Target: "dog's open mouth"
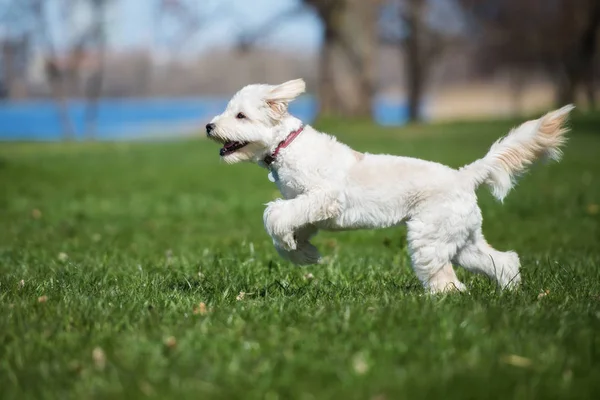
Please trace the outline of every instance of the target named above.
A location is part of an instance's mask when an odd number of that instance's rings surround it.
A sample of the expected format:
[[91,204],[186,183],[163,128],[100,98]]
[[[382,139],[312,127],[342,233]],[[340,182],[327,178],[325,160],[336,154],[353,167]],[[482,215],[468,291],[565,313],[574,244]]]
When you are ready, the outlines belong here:
[[220,156],[225,156],[231,154],[247,145],[249,143],[247,142],[228,141],[224,145],[220,150]]

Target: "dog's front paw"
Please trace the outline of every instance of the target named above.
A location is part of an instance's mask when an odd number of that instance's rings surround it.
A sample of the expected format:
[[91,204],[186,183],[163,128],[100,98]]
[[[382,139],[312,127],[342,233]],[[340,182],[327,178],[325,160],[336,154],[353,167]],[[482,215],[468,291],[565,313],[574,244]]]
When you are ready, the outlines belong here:
[[334,218],[338,217],[341,213],[342,211],[342,207],[340,203],[337,199],[335,199],[328,204],[325,210],[325,214],[327,219]]
[[292,250],[296,248],[294,233],[291,229],[289,219],[284,207],[285,201],[278,200],[268,204],[263,216],[265,229],[270,236],[277,242],[279,246],[287,250]]
[[295,235],[293,232],[287,232],[280,236],[281,237],[276,237],[275,240],[278,244],[277,245],[283,249],[287,251],[293,251],[297,249],[297,243]]
[[317,248],[310,243],[306,241],[307,242],[299,242],[297,245],[297,249],[292,251],[285,250],[278,242],[274,242],[275,247],[279,255],[297,265],[308,265],[319,264],[322,260]]

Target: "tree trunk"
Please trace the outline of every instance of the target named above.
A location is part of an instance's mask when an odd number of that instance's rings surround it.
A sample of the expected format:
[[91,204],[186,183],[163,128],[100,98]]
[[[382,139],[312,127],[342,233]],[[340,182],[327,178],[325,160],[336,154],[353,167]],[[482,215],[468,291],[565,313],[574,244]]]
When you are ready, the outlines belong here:
[[319,92],[320,112],[323,114],[335,115],[341,111],[337,107],[341,104],[337,101],[338,95],[336,92],[336,88],[333,82],[333,76],[334,72],[332,67],[334,58],[334,50],[336,46],[336,40],[333,38],[334,32],[326,26],[325,30],[323,43],[321,49],[319,64]]
[[425,2],[421,0],[410,0],[408,3],[408,11],[405,20],[407,31],[407,35],[403,42],[405,53],[405,73],[408,102],[408,116],[410,122],[418,122],[422,120],[421,106],[426,75],[426,68],[427,64],[423,38],[424,32],[423,19]]
[[58,115],[61,123],[63,140],[71,140],[75,138],[73,126],[71,122],[67,97],[65,93],[64,80],[62,77],[62,73],[59,68],[52,59],[48,59],[45,66],[46,74],[46,78],[49,84],[54,101],[56,105]]
[[596,52],[598,48],[598,37],[600,34],[600,2],[596,0],[592,3],[592,9],[588,29],[584,32],[582,40],[582,53],[584,54],[585,64],[585,80],[584,78],[585,90],[588,101],[588,105],[591,109],[595,109],[596,104],[595,91],[595,75],[597,56]]
[[409,52],[407,55],[406,66],[406,73],[408,101],[408,117],[410,122],[418,122],[422,120],[421,107],[423,88],[423,83],[422,70],[417,60],[413,59]]
[[69,113],[69,109],[66,90],[65,86],[64,73],[58,64],[58,58],[46,18],[45,11],[45,3],[41,0],[36,0],[31,3],[41,36],[44,38],[46,50],[45,71],[46,78],[51,90],[57,109],[63,132],[62,135],[64,140],[72,140],[75,136]]
[[375,29],[376,5],[374,1],[354,0],[339,1],[333,5],[321,5],[315,3],[325,27],[324,42],[321,50],[319,98],[321,114],[326,115],[344,117],[371,117],[371,111],[375,90],[375,62],[377,46],[377,41]]
[[24,36],[21,38],[0,40],[0,71],[2,71],[4,76],[2,77],[5,85],[6,95],[9,99],[22,99],[27,97],[27,86],[25,76],[24,67],[27,62],[27,57],[29,47],[28,38]]
[[588,77],[588,79],[586,85],[586,95],[588,103],[588,106],[590,110],[595,110],[596,108],[596,95],[595,72],[595,68],[593,68]]
[[579,86],[583,83],[587,84],[586,91],[593,105],[595,99],[593,95],[594,88],[593,85],[593,79],[584,79],[584,77],[589,77],[593,76],[595,55],[598,45],[598,32],[600,28],[600,3],[596,0],[591,0],[589,4],[592,8],[587,10],[588,19],[586,23],[585,27],[575,42],[564,55],[562,64],[564,69],[562,75],[558,80],[557,95],[557,100],[560,106],[565,104],[574,103],[576,99],[576,93]]
[[557,95],[557,106],[561,107],[567,104],[574,104],[576,99],[576,92],[578,84],[578,70],[581,68],[577,68],[573,65],[565,67],[561,72],[558,80]]
[[106,42],[105,33],[105,1],[101,0],[95,0],[94,5],[93,12],[95,20],[94,25],[94,40],[97,48],[98,62],[97,69],[90,78],[86,90],[87,103],[85,117],[85,137],[89,140],[95,139],[98,120],[99,104],[104,79]]
[[521,70],[514,68],[510,69],[510,88],[512,111],[512,115],[515,117],[519,117],[523,114],[524,108],[524,90],[526,86],[527,80],[526,76],[522,72]]

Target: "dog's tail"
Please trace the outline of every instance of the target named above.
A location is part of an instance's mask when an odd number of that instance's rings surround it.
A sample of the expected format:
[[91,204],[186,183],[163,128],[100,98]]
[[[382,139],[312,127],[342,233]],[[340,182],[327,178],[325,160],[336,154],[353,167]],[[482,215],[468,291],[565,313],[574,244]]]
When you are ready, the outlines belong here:
[[566,143],[565,133],[569,130],[564,126],[570,112],[574,109],[574,105],[568,105],[551,112],[536,120],[528,121],[510,131],[508,135],[500,139],[492,145],[485,157],[463,167],[458,171],[477,186],[483,183],[488,184],[494,196],[501,201],[503,200],[514,185],[517,177],[526,170],[528,166],[541,156],[545,156],[558,162],[562,154],[560,147]]

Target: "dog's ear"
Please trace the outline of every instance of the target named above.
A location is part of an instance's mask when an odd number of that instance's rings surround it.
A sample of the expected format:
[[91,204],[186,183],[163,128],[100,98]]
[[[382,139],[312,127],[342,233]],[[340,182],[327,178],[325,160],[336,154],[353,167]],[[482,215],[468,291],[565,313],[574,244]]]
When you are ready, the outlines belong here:
[[306,86],[303,79],[295,79],[283,83],[272,88],[267,95],[266,101],[269,107],[270,107],[277,117],[281,116],[286,113],[288,104],[305,91]]

